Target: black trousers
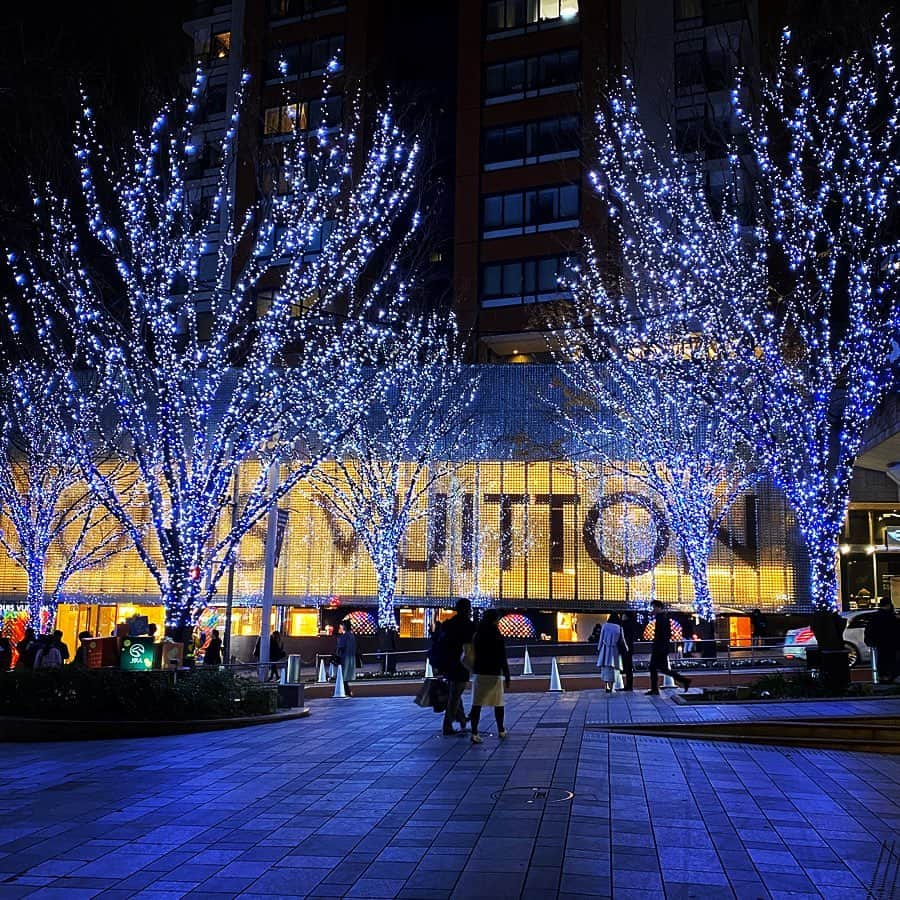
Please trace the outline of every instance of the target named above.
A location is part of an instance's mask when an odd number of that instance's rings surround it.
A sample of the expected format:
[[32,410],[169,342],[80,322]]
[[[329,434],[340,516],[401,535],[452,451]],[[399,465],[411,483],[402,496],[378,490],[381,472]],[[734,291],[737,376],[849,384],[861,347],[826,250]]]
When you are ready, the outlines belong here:
[[633,690],[634,671],[633,664],[633,652],[629,651],[621,654],[622,662],[622,668],[625,690]]
[[658,676],[661,674],[670,676],[677,682],[684,684],[685,681],[684,676],[669,667],[668,659],[668,655],[664,653],[656,651],[652,651],[649,665],[650,673],[650,690],[657,691],[659,687],[658,682]]

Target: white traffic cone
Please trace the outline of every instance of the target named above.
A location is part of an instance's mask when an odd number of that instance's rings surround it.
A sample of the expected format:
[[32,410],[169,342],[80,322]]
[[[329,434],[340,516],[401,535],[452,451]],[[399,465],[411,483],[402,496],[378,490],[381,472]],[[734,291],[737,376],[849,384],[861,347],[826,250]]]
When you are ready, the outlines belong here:
[[525,675],[534,675],[532,665],[529,653],[527,646],[525,649],[523,669],[522,674]]
[[317,678],[317,683],[327,683],[327,679],[325,667],[324,658],[323,657],[320,661]]
[[327,672],[327,676],[328,680],[334,679],[335,675],[335,667],[333,663],[329,663]]
[[550,677],[549,692],[563,692],[556,658],[554,656],[551,663],[551,670]]
[[348,696],[345,690],[345,688],[342,671],[342,667],[338,666],[336,669],[336,678],[333,698],[340,699],[346,699]]
[[426,659],[425,666],[424,678],[427,679],[433,678],[433,672],[430,660]]

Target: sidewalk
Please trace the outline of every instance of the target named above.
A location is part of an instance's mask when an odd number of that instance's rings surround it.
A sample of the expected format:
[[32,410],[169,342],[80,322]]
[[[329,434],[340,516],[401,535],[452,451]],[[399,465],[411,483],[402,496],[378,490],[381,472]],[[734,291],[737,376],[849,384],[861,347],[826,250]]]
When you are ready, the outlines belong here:
[[497,740],[486,709],[483,745],[440,736],[440,716],[415,707],[408,697],[313,701],[311,718],[257,729],[150,739],[5,747],[0,784],[7,806],[0,827],[0,897],[268,897],[551,898],[558,897],[675,898],[862,897],[872,880],[881,844],[900,831],[900,759],[886,756],[777,748],[613,734],[590,727],[611,722],[653,722],[820,715],[900,714],[900,700],[836,701],[759,706],[685,707],[662,698],[584,692],[567,694],[517,694],[509,698],[507,741]]

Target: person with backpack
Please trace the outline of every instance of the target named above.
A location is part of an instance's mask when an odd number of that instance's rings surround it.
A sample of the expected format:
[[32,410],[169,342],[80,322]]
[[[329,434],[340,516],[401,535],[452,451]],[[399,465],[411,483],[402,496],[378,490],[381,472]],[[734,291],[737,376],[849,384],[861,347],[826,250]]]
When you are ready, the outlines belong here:
[[34,670],[47,669],[61,669],[63,662],[63,658],[58,644],[49,636],[44,636],[40,642],[34,658]]
[[[442,623],[435,631],[435,642],[432,653],[432,664],[437,674],[448,681],[449,696],[444,716],[442,729],[444,736],[461,735],[466,733],[467,718],[462,697],[469,682],[470,672],[463,663],[462,658],[466,645],[471,645],[475,631],[471,618],[471,604],[467,598],[460,598],[455,605],[456,614]],[[453,722],[459,722],[459,730],[454,729]]]

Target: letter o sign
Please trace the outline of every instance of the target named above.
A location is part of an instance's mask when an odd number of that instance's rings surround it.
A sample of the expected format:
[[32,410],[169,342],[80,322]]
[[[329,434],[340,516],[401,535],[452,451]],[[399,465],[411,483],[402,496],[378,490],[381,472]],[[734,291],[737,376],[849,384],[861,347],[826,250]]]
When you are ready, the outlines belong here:
[[[623,577],[633,577],[645,574],[655,568],[667,551],[670,540],[669,528],[663,511],[647,496],[623,490],[603,497],[589,508],[583,526],[583,541],[589,556],[603,571]],[[608,557],[598,543],[597,528],[605,511],[621,505],[638,506],[647,512],[655,532],[654,546],[647,557],[636,560],[616,560]]]

